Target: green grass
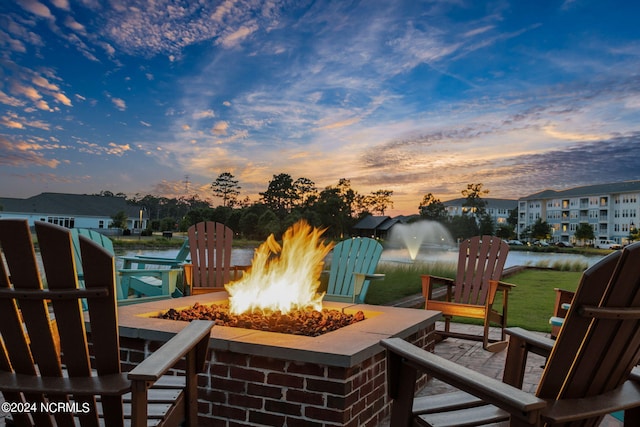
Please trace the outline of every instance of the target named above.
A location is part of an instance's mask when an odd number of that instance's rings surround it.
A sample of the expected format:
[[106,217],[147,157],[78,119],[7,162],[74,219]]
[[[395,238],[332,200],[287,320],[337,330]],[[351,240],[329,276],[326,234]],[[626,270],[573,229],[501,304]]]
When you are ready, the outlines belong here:
[[518,326],[530,330],[537,331],[550,332],[550,326],[548,322],[553,313],[555,298],[554,288],[560,288],[570,290],[576,290],[582,272],[568,271],[529,269],[510,277],[504,281],[517,285],[509,294],[509,306],[507,322],[508,326]]
[[455,264],[447,263],[429,263],[418,262],[414,263],[380,263],[375,273],[381,273],[385,274],[385,279],[381,281],[371,281],[366,300],[368,304],[382,305],[402,298],[408,296],[421,293],[421,274],[427,274],[450,278],[455,277]]
[[[529,330],[546,332],[550,331],[549,319],[552,315],[555,301],[555,295],[554,288],[561,288],[575,291],[585,265],[568,265],[553,265],[559,269],[528,269],[509,277],[503,280],[517,285],[509,294],[508,326],[518,326]],[[385,304],[403,297],[421,293],[421,274],[428,274],[446,277],[455,277],[455,265],[439,263],[430,264],[418,263],[416,264],[380,264],[376,272],[385,273],[385,280],[371,282],[367,298],[367,303],[374,304]],[[479,320],[454,317],[454,321],[459,322],[483,324]],[[501,304],[501,300],[497,299],[496,304]],[[577,269],[580,271],[568,271],[572,269]]]

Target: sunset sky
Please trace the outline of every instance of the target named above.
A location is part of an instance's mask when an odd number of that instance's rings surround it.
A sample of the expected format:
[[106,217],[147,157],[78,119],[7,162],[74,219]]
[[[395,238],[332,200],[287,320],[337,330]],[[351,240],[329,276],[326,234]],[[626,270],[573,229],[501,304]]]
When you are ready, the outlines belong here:
[[423,195],[430,192],[443,201],[458,197],[468,183],[482,183],[491,197],[518,198],[549,188],[559,190],[582,185],[640,179],[640,2],[628,1],[537,1],[415,0],[371,1],[190,0],[7,0],[0,2],[0,197],[28,197],[44,192],[90,194],[105,191],[174,197],[196,194],[217,204],[209,185],[222,172],[232,172],[242,185],[241,196],[256,201],[274,175],[282,173],[311,179],[321,189],[347,177],[356,191],[364,195],[379,189],[393,190],[391,215],[415,213]]

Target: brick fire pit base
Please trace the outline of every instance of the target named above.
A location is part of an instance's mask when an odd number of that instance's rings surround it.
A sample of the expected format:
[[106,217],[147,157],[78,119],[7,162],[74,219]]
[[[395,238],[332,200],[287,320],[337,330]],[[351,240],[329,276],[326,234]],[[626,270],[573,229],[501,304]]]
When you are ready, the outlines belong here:
[[[389,414],[390,403],[386,393],[386,365],[385,354],[378,341],[391,336],[399,336],[424,348],[434,348],[433,331],[439,312],[412,309],[333,303],[325,303],[326,307],[343,309],[348,312],[363,310],[368,319],[318,337],[309,337],[216,326],[211,330],[210,355],[205,371],[199,378],[199,426],[375,426]],[[184,298],[120,307],[119,314],[122,359],[125,369],[131,368],[187,324],[181,322],[152,318],[168,308],[183,308],[198,302],[205,304],[226,300],[226,293],[221,292]]]

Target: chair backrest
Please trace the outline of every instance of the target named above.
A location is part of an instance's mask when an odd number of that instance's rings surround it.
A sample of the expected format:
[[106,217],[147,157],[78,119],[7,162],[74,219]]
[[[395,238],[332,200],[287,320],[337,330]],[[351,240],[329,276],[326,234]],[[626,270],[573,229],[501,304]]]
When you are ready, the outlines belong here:
[[[3,319],[0,323],[0,332],[4,345],[0,347],[0,375],[12,375],[16,373],[34,377],[34,384],[46,388],[46,382],[37,382],[40,377],[63,377],[63,368],[70,377],[90,377],[94,367],[99,375],[120,374],[119,347],[116,308],[114,257],[108,251],[83,236],[79,238],[84,272],[85,289],[79,288],[71,232],[66,228],[43,222],[36,222],[35,226],[44,274],[39,269],[30,229],[26,220],[0,220],[0,244],[5,263],[0,262],[0,311]],[[121,397],[103,396],[101,404],[104,410],[106,425],[122,425],[124,420]],[[90,410],[79,418],[97,421],[95,396],[77,397],[74,400]],[[92,336],[100,338],[88,343],[80,299],[87,298]],[[31,412],[35,425],[50,426],[52,415],[43,411]],[[71,425],[75,413],[57,412],[55,416],[58,425]],[[45,394],[33,392],[27,395],[28,402],[46,402]],[[6,400],[19,402],[21,398],[18,391],[2,391]],[[47,398],[58,400],[54,392],[48,391]],[[13,418],[24,419],[25,414],[13,414]],[[95,359],[90,363],[89,347]],[[9,383],[0,380],[0,389]],[[46,276],[46,288],[41,279]]]
[[81,254],[79,238],[80,235],[84,236],[95,242],[104,248],[113,255],[114,253],[113,242],[108,237],[103,235],[100,233],[90,229],[83,229],[73,228],[71,231],[74,254],[76,261],[76,265],[78,276],[81,280],[83,277],[83,270],[81,260],[82,259]]
[[640,243],[635,243],[622,250],[612,253],[584,272],[568,313],[546,365],[537,393],[540,398],[561,399],[587,397],[614,389],[627,380],[632,368],[637,365],[640,357]]
[[455,283],[455,290],[452,302],[477,305],[484,305],[489,292],[489,280],[500,280],[509,250],[508,244],[499,238],[492,236],[475,236],[461,242],[459,247],[458,268]]
[[327,289],[327,294],[333,295],[352,296],[354,291],[354,273],[373,274],[380,259],[383,248],[381,244],[374,239],[358,237],[345,240],[336,244],[333,250]]
[[191,260],[193,267],[192,285],[194,288],[199,287],[207,287],[222,288],[231,280],[231,256],[233,236],[233,231],[228,227],[223,224],[210,221],[198,223],[189,227],[188,232]]
[[183,243],[177,254],[175,258],[176,262],[180,263],[185,262],[188,258],[190,254],[190,250],[189,241],[187,238]]

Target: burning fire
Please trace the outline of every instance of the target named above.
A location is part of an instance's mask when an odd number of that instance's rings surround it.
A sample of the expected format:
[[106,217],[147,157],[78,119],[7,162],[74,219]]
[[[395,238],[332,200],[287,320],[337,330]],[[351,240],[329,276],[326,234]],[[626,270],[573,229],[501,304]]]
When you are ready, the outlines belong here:
[[325,258],[333,247],[332,243],[325,245],[321,239],[324,230],[313,228],[304,221],[299,221],[284,232],[281,247],[272,234],[255,252],[250,270],[244,273],[242,278],[225,286],[229,296],[229,311],[234,314],[258,311],[278,311],[285,313],[295,310],[313,309],[318,311],[322,309],[322,300],[324,293],[318,295],[317,291],[320,284],[320,278]]

